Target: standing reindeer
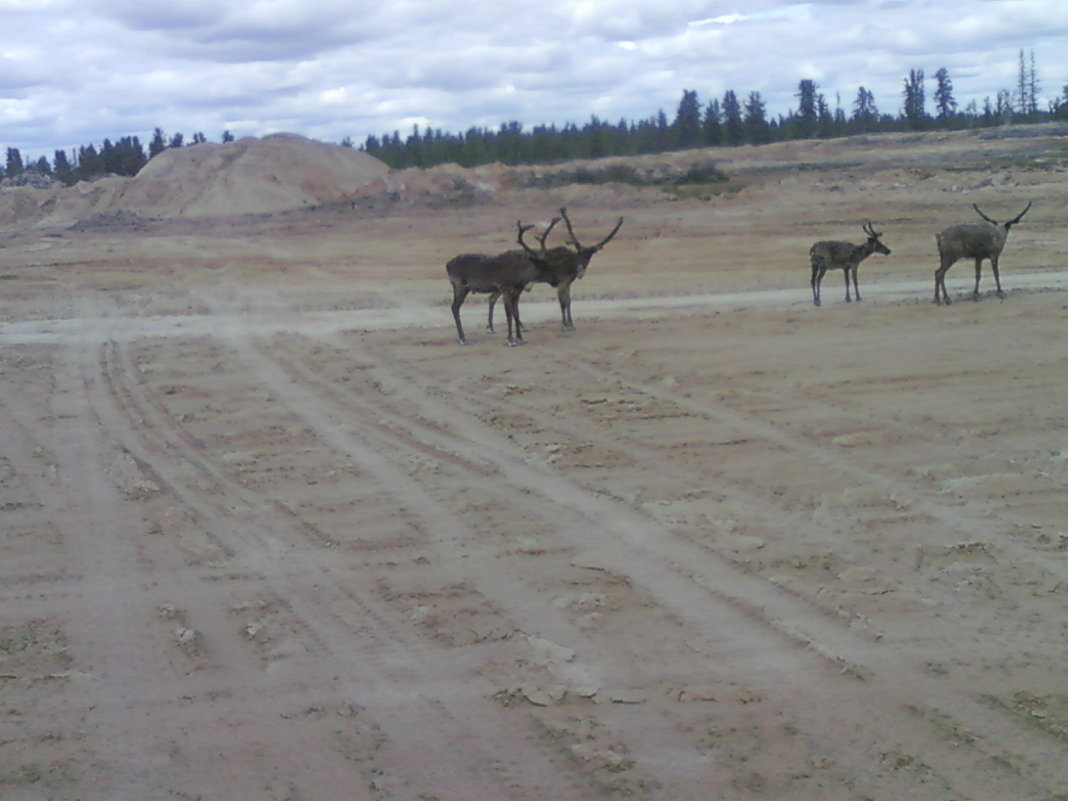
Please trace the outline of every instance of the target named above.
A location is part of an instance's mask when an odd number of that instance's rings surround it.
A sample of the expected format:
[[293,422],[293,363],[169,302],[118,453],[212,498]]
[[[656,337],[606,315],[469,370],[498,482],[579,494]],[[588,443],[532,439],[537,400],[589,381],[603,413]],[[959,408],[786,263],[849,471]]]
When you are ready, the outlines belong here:
[[[539,259],[544,260],[544,255],[547,251],[546,250],[545,242],[555,225],[560,221],[560,217],[553,217],[549,224],[540,235],[534,234],[541,247],[542,254],[539,254]],[[490,294],[488,301],[488,314],[487,331],[494,332],[493,317],[495,304],[501,293],[494,292]],[[522,242],[524,232],[534,227],[533,225],[523,226],[519,220],[518,241],[526,248],[526,244]],[[522,254],[524,251],[512,251],[510,252]],[[530,291],[530,284],[525,291]],[[550,282],[555,287],[557,284]]]
[[870,220],[861,229],[869,236],[864,244],[856,245],[841,241],[818,241],[810,249],[811,271],[811,282],[814,306],[821,306],[820,286],[827,269],[843,269],[845,278],[846,302],[851,302],[850,289],[851,275],[857,302],[861,300],[857,279],[857,270],[860,263],[873,253],[891,255],[891,250],[880,242],[881,233],[874,230]]
[[999,298],[1005,298],[1000,282],[999,269],[999,258],[1007,239],[1010,228],[1021,220],[1033,203],[1029,202],[1026,208],[1013,219],[1001,224],[985,215],[975,203],[973,207],[986,223],[968,223],[951,226],[935,236],[941,261],[935,273],[935,303],[949,305],[951,301],[945,286],[945,274],[952,265],[961,258],[975,258],[975,283],[972,300],[978,300],[982,260],[989,259],[992,268]]
[[[554,218],[544,233],[539,237],[540,251],[535,251],[523,239],[523,233],[533,226],[527,226],[519,231],[518,242],[531,259],[538,259],[544,262],[550,278],[536,280],[556,287],[562,316],[562,328],[565,332],[574,330],[571,312],[570,285],[575,281],[582,278],[593,256],[609,242],[620,229],[623,223],[623,217],[619,218],[618,222],[609,234],[597,244],[589,247],[582,246],[575,235],[565,208],[560,208],[560,218]],[[574,250],[564,246],[547,249],[545,242],[551,230],[562,217],[568,229],[570,241],[574,246]],[[491,294],[489,301],[489,331],[493,330],[493,310],[498,294]]]
[[[524,345],[518,307],[520,295],[534,282],[552,282],[554,278],[545,260],[533,258],[519,250],[512,250],[496,256],[481,254],[463,254],[452,259],[445,266],[453,291],[452,313],[456,324],[459,345],[467,344],[460,317],[460,309],[469,293],[491,293],[495,298],[503,295],[508,325],[508,346]],[[518,222],[519,238],[530,226],[524,227]]]

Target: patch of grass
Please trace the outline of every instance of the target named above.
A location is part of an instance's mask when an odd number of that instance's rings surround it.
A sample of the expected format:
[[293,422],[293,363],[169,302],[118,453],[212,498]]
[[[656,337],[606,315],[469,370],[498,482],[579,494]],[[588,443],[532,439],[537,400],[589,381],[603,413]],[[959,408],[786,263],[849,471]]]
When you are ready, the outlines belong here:
[[708,186],[721,183],[729,183],[729,176],[713,164],[692,165],[687,167],[674,167],[663,164],[650,165],[616,164],[581,166],[570,169],[563,169],[529,175],[519,183],[540,188],[549,188],[576,184],[583,185],[599,185],[613,183],[639,187],[650,187]]
[[664,187],[663,192],[679,200],[702,200],[707,201],[715,198],[735,195],[744,187],[743,183],[728,179],[722,182],[708,183],[689,183]]
[[688,185],[695,185],[706,186],[711,184],[730,183],[730,177],[713,164],[703,165],[693,166],[679,177],[674,183],[679,186]]

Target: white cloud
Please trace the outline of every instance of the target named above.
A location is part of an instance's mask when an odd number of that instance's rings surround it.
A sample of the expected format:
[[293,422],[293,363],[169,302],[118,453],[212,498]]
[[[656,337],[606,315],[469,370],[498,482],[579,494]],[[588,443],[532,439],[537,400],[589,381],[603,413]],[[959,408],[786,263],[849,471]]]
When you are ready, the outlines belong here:
[[494,126],[508,120],[582,124],[592,113],[609,120],[647,118],[662,108],[671,117],[684,88],[696,90],[704,103],[732,88],[740,97],[760,90],[772,115],[794,108],[798,80],[813,77],[833,105],[837,96],[848,107],[861,84],[874,92],[880,110],[899,109],[902,79],[909,69],[949,68],[960,104],[1013,88],[1018,50],[1034,50],[1044,93],[1057,95],[1068,80],[1068,4],[1060,0],[857,0],[798,2],[783,0],[553,0],[520,6],[492,0],[472,0],[462,5],[441,0],[399,0],[389,3],[341,0],[176,0],[158,5],[136,0],[0,0],[5,23],[0,29],[0,146],[16,146],[33,155],[131,134],[147,137],[155,126],[216,139],[227,127],[239,136],[287,129],[335,141],[409,129],[414,122],[458,133],[473,125]]

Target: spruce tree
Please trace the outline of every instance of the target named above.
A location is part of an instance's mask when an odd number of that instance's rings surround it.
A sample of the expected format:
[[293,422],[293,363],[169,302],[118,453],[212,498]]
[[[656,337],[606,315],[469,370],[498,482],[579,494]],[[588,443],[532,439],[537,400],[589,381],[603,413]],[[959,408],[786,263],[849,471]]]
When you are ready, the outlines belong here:
[[953,85],[947,69],[943,66],[935,73],[936,87],[934,96],[937,112],[937,118],[941,123],[946,124],[956,115],[957,103],[953,95]]
[[1034,51],[1030,50],[1029,59],[1025,59],[1024,51],[1020,49],[1019,54],[1018,68],[1017,105],[1020,114],[1026,116],[1038,114],[1038,103],[1037,99],[1038,83],[1035,61]]
[[6,165],[4,173],[6,177],[13,178],[21,174],[24,170],[24,166],[21,154],[18,148],[12,147],[8,147],[6,153]]
[[723,111],[724,143],[730,146],[742,145],[744,141],[744,131],[741,105],[737,98],[736,93],[732,90],[727,90],[724,95],[722,107]]
[[807,138],[815,136],[819,125],[819,105],[816,82],[810,79],[802,79],[799,84],[798,91],[796,95],[799,101],[797,119],[802,137]]
[[873,130],[878,122],[878,112],[872,92],[861,86],[858,91],[854,104],[851,120],[856,128],[862,131]]
[[66,185],[73,185],[77,180],[66,153],[64,150],[58,149],[54,152],[53,171],[55,176]]
[[923,70],[910,69],[909,74],[904,80],[903,98],[904,96],[903,115],[910,128],[914,130],[920,130],[925,126],[926,118],[925,103],[924,74]]
[[680,102],[673,125],[674,147],[681,149],[696,147],[701,141],[701,113],[697,92],[692,90],[683,90],[683,96]]
[[704,144],[711,146],[719,146],[723,144],[722,114],[719,101],[714,99],[707,104],[702,124],[702,136]]
[[744,119],[745,139],[752,144],[764,144],[770,141],[770,130],[766,116],[766,106],[759,91],[754,91],[749,94],[744,107],[745,113]]
[[153,157],[167,149],[164,131],[158,127],[154,129],[153,136],[149,145],[149,158]]
[[1029,106],[1029,112],[1036,115],[1039,111],[1038,106],[1038,96],[1039,84],[1035,62],[1035,56],[1033,48],[1030,52],[1028,82]]

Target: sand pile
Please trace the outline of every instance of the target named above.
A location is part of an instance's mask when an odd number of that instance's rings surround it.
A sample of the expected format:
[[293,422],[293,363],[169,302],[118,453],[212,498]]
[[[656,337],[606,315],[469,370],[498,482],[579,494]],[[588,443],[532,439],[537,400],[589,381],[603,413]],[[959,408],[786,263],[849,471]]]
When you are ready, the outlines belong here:
[[223,144],[207,143],[167,150],[153,158],[134,178],[108,178],[51,190],[24,188],[0,192],[0,224],[30,221],[42,226],[66,226],[99,215],[125,211],[147,218],[209,217],[274,212],[345,200],[368,192],[387,191],[389,167],[372,156],[351,148],[313,141],[294,134],[275,134],[258,139],[248,138]]

